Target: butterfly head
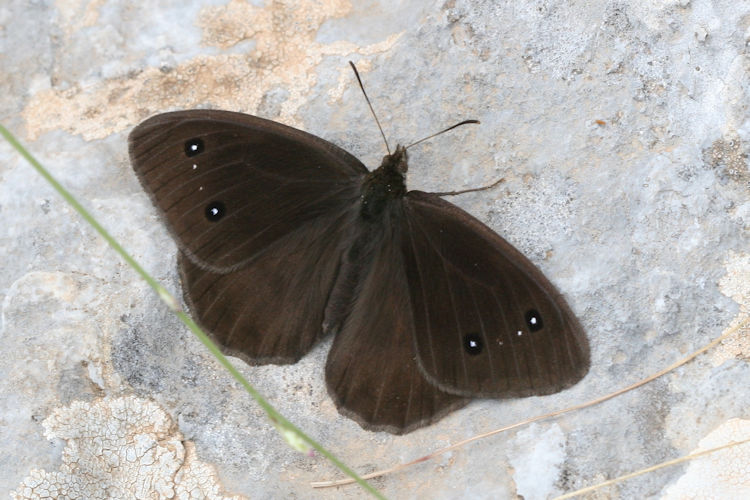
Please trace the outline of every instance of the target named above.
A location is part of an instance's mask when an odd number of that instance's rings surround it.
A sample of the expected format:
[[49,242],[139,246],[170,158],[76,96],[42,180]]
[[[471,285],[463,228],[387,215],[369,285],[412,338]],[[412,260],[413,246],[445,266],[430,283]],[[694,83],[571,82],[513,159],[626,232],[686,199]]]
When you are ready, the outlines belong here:
[[366,176],[362,185],[361,196],[361,206],[360,215],[366,220],[379,220],[389,202],[402,198],[406,194],[405,175],[408,168],[406,148],[398,146],[395,152],[384,156],[380,167],[372,171]]
[[394,153],[385,155],[381,163],[380,169],[403,175],[408,171],[408,155],[405,147],[398,145]]

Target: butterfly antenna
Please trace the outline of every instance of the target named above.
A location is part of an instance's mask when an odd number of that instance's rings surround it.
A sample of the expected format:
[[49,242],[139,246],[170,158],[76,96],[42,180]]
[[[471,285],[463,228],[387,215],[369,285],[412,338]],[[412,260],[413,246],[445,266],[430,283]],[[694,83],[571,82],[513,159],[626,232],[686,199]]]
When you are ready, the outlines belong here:
[[478,124],[481,122],[471,119],[473,120],[465,120],[452,126],[419,140],[409,145],[404,149],[407,149],[421,143],[434,137],[449,131],[460,126],[467,124]]
[[349,63],[353,70],[363,94],[374,118],[376,122],[384,141],[389,155],[391,154],[391,152],[387,140],[377,116],[369,99],[367,95],[362,82],[359,74],[353,62],[349,60]]

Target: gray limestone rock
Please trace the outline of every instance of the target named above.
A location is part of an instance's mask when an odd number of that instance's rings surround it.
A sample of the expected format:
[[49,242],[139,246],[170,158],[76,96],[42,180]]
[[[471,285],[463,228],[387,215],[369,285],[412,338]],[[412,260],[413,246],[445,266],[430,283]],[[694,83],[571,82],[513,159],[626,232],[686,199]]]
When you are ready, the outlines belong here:
[[[325,391],[323,371],[329,340],[293,366],[236,366],[281,411],[357,471],[367,472],[416,458],[461,439],[602,395],[653,374],[747,319],[750,275],[750,175],[747,158],[750,135],[750,5],[746,2],[673,1],[511,2],[453,0],[350,3],[343,0],[269,2],[28,2],[9,0],[0,5],[0,119],[166,288],[181,296],[175,265],[176,248],[127,162],[127,134],[140,120],[163,111],[204,107],[256,113],[308,131],[344,147],[371,168],[378,165],[385,149],[346,61],[356,61],[390,142],[411,142],[464,118],[479,118],[482,126],[464,127],[412,150],[408,183],[412,189],[443,191],[480,186],[504,176],[501,187],[450,199],[500,233],[533,260],[566,296],[588,333],[592,348],[591,373],[572,389],[551,396],[502,401],[481,399],[432,426],[401,437],[365,431],[339,414]],[[0,340],[0,484],[15,491],[34,470],[58,471],[64,442],[46,439],[41,422],[61,408],[125,394],[152,400],[170,416],[202,462],[214,463],[225,491],[254,497],[359,498],[358,488],[312,491],[309,482],[339,476],[323,457],[302,455],[285,444],[261,410],[105,243],[3,140],[0,144]],[[750,417],[750,346],[742,335],[644,387],[596,406],[482,440],[372,484],[392,498],[546,498],[692,452],[717,428]],[[682,465],[645,475],[606,490],[605,497],[650,498],[679,494],[685,483],[721,493],[739,483],[738,497],[749,496],[747,469],[727,467],[727,478]]]

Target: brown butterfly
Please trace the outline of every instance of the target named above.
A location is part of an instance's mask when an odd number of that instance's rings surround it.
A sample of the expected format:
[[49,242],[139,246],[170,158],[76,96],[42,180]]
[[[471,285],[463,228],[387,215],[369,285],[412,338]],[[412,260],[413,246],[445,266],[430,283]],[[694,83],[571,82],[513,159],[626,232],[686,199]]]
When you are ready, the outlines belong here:
[[336,333],[326,364],[327,387],[339,410],[367,429],[402,434],[428,424],[477,397],[502,398],[550,394],[571,386],[587,374],[590,348],[581,326],[558,291],[528,259],[484,224],[436,194],[406,190],[407,150],[399,145],[373,172],[341,148],[305,132],[254,116],[225,111],[191,110],[155,115],[137,126],[129,136],[131,163],[142,184],[162,214],[180,247],[179,264],[186,300],[197,321],[230,353],[254,364],[296,362],[328,333]]

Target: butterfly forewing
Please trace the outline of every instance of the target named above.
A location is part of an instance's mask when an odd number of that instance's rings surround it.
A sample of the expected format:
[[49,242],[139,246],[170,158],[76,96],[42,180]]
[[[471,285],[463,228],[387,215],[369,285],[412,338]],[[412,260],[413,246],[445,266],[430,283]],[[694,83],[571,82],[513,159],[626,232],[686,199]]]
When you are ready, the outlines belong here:
[[142,183],[164,215],[183,252],[200,266],[215,272],[224,272],[239,268],[285,236],[319,218],[347,211],[358,199],[361,180],[367,169],[355,158],[339,148],[314,136],[280,124],[244,114],[223,111],[193,110],[158,115],[147,120],[134,129],[130,136],[130,154],[134,169]]
[[586,374],[589,364],[588,343],[581,328],[562,297],[533,264],[498,235],[459,208],[433,195],[411,190],[404,199],[406,223],[401,243],[414,322],[414,340],[420,366],[426,378],[448,392],[465,396],[506,397],[548,394],[572,385]]

